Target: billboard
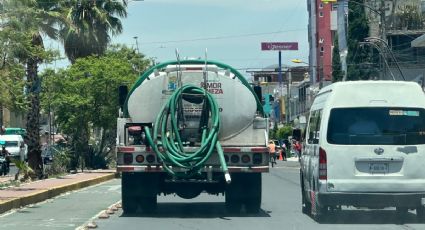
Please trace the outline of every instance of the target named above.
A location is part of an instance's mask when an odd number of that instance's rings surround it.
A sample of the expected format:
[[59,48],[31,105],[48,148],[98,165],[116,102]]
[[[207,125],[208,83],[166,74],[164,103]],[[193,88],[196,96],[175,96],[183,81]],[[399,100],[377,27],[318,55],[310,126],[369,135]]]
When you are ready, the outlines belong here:
[[265,51],[272,50],[298,50],[298,42],[262,42],[261,45],[261,50]]

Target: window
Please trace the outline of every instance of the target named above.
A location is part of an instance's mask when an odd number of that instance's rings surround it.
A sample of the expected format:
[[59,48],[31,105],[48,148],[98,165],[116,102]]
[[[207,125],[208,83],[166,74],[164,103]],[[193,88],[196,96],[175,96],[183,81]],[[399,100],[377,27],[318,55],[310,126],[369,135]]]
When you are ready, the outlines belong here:
[[308,135],[308,140],[307,140],[309,144],[318,144],[319,142],[320,131],[321,119],[322,110],[315,110],[317,111],[312,111],[310,115]]
[[320,17],[323,17],[324,15],[322,11],[320,11],[319,14]]
[[332,109],[329,120],[327,137],[327,141],[332,144],[349,145],[372,145],[376,144],[385,145],[406,145],[425,144],[425,109],[411,108],[340,108],[336,109]]
[[320,3],[319,5],[319,9],[323,9],[323,3]]

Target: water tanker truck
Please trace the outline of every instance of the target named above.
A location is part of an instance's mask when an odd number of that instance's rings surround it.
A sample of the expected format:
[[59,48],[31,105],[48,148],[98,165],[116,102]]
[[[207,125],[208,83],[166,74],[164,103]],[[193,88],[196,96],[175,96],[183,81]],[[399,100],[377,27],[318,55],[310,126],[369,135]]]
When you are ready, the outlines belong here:
[[238,71],[227,65],[219,62],[200,60],[182,60],[162,63],[151,68],[141,75],[129,92],[126,87],[120,87],[120,114],[117,120],[117,170],[122,176],[122,206],[125,213],[132,213],[137,211],[152,212],[157,208],[157,196],[175,194],[186,199],[192,199],[203,193],[225,196],[225,206],[231,212],[239,212],[243,210],[249,213],[256,213],[261,209],[262,173],[269,172],[269,158],[267,146],[268,119],[264,114],[260,100],[261,92],[255,91]]

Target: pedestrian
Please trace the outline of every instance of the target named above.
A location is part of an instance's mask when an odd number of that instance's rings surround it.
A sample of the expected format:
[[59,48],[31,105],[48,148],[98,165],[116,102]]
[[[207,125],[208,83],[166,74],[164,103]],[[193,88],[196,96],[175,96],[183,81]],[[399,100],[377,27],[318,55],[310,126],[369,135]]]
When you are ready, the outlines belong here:
[[268,150],[269,148],[269,153],[270,161],[272,165],[273,168],[275,163],[276,165],[276,146],[273,141],[269,141]]
[[281,144],[282,148],[282,157],[283,159],[281,160],[286,161],[287,159],[287,148],[285,142],[282,141],[282,146]]
[[295,141],[294,148],[298,158],[300,158],[301,152],[302,148],[301,150],[301,145],[299,141]]
[[1,154],[6,160],[7,168],[10,169],[10,154],[7,149],[6,149],[4,145],[2,147]]

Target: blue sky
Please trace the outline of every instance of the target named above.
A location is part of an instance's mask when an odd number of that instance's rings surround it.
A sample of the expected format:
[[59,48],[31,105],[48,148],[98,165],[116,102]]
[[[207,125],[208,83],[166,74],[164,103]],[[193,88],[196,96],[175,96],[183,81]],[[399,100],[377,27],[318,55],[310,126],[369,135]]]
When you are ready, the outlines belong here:
[[278,57],[277,51],[261,51],[260,42],[299,42],[299,51],[282,51],[283,64],[290,64],[291,59],[297,58],[308,61],[308,42],[307,33],[308,15],[305,0],[186,0],[145,0],[143,1],[130,1],[128,8],[128,17],[122,20],[124,28],[123,33],[112,38],[113,43],[122,43],[135,48],[135,41],[134,36],[138,37],[139,50],[147,56],[152,57],[161,62],[175,59],[175,48],[179,49],[181,57],[203,57],[206,47],[208,51],[208,58],[226,63],[238,69],[255,68],[261,68],[277,63]]

